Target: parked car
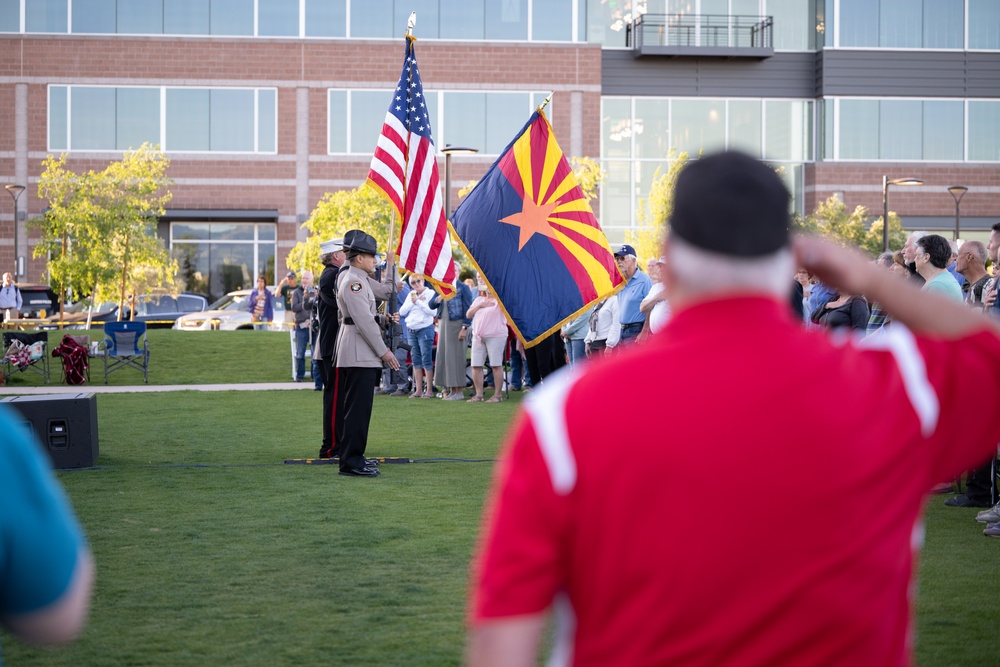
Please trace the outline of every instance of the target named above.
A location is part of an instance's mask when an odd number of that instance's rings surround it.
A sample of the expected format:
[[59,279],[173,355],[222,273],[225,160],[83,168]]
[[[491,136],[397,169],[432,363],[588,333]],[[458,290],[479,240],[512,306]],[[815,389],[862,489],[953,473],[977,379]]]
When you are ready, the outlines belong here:
[[48,285],[42,284],[26,283],[17,285],[22,297],[22,306],[19,312],[21,318],[38,318],[45,317],[53,312],[53,307],[58,311],[58,296]]
[[[203,295],[191,292],[185,292],[178,295],[161,294],[143,295],[137,298],[135,316],[131,317],[130,309],[126,308],[121,320],[142,322],[146,322],[148,328],[170,328],[177,318],[185,314],[203,311],[208,307],[207,298]],[[65,308],[62,318],[63,328],[72,329],[87,329],[88,310],[90,306],[90,300],[82,300]],[[118,320],[118,304],[114,302],[106,302],[96,305],[90,316],[91,328],[103,328],[104,323]],[[60,314],[56,312],[45,319],[38,327],[43,330],[59,329]]]
[[[284,302],[280,297],[276,297],[273,304],[274,314],[273,322],[256,326],[252,323],[249,308],[249,300],[252,290],[238,290],[227,294],[211,305],[206,311],[178,317],[172,329],[192,331],[229,330],[251,330],[257,328],[269,330],[283,330],[285,315]],[[274,286],[267,287],[273,294]]]

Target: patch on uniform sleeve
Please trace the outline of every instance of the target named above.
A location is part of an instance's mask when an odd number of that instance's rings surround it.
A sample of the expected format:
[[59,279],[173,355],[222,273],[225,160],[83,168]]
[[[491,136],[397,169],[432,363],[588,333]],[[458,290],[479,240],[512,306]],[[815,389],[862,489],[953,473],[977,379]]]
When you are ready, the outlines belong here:
[[349,288],[352,292],[357,293],[362,290],[362,285],[360,281],[354,281],[350,284]]

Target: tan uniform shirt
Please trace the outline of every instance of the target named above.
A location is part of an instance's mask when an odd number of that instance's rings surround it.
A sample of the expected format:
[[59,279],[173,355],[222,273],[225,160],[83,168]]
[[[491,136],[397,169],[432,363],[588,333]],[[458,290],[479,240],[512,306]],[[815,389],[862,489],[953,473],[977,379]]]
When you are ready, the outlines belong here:
[[388,287],[375,282],[362,270],[352,266],[338,276],[337,297],[341,327],[338,335],[336,349],[336,367],[382,367],[381,357],[388,349],[382,338],[381,328],[376,319],[376,289],[382,298],[388,294]]

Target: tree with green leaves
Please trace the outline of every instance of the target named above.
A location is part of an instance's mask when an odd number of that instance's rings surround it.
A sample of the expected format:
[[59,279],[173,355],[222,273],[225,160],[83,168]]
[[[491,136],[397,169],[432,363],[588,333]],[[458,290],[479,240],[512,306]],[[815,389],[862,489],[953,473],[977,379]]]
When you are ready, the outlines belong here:
[[[388,238],[391,219],[394,213],[386,199],[364,184],[357,188],[325,194],[302,227],[310,233],[306,240],[296,244],[289,253],[286,265],[300,271],[307,269],[318,275],[322,270],[319,244],[324,241],[341,237],[350,229],[359,229],[372,235],[377,240],[379,247],[391,251],[395,251],[395,241]],[[394,233],[398,239],[400,222],[397,218]]]
[[[820,235],[837,241],[841,243],[854,245],[876,258],[883,250],[882,225],[882,217],[880,216],[871,221],[870,213],[866,207],[859,205],[849,212],[844,202],[832,195],[817,206],[814,212],[804,218],[797,216],[793,219],[793,228],[803,231]],[[901,248],[905,242],[907,235],[898,216],[893,212],[889,213],[889,234],[890,248]]]
[[155,233],[157,217],[164,215],[164,207],[171,197],[166,171],[169,165],[168,158],[150,145],[144,144],[139,149],[126,153],[121,160],[111,163],[103,171],[78,174],[67,168],[65,155],[45,158],[39,182],[39,196],[49,202],[47,213],[30,221],[30,225],[39,231],[41,239],[34,249],[34,257],[50,256],[47,266],[50,284],[60,295],[60,314],[65,296],[71,292],[77,297],[91,296],[93,301],[118,300],[120,319],[127,298],[156,287],[172,285],[177,269],[176,263]]
[[640,258],[647,259],[659,257],[668,229],[668,221],[673,209],[675,183],[678,175],[689,160],[689,154],[685,152],[677,153],[676,149],[671,148],[667,155],[667,168],[657,167],[653,178],[648,198],[640,199],[637,211],[637,229],[626,230],[626,241],[635,247]]

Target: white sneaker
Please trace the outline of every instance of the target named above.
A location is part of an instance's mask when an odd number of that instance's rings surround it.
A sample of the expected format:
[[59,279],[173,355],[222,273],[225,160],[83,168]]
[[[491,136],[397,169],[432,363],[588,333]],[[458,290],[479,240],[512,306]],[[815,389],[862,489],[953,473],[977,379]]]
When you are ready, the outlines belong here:
[[1000,522],[1000,503],[991,508],[979,512],[976,517],[976,521],[982,523],[993,523]]

